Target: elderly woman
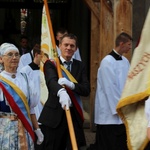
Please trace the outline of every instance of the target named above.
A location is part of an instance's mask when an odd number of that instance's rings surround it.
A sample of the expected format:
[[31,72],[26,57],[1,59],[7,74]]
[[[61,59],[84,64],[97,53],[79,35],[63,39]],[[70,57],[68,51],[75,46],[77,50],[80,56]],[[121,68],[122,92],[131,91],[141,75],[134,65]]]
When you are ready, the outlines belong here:
[[33,150],[34,148],[34,129],[37,136],[37,144],[41,144],[43,140],[43,135],[41,131],[38,126],[34,111],[34,107],[36,106],[38,102],[36,96],[38,95],[33,83],[32,82],[27,80],[26,76],[18,72],[17,71],[19,60],[20,57],[18,48],[14,45],[9,43],[3,43],[0,47],[0,60],[1,64],[3,64],[4,69],[0,74],[0,141],[1,149],[8,149],[17,150],[15,149],[24,150]]

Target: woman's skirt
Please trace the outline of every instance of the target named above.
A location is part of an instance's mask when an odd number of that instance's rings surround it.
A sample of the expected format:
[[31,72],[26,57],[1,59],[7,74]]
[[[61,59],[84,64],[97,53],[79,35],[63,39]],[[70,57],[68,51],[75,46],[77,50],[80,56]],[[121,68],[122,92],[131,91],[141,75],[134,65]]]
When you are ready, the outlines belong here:
[[5,113],[0,112],[0,150],[34,150],[34,144],[32,139],[28,133],[24,128],[21,122],[17,117],[15,114]]

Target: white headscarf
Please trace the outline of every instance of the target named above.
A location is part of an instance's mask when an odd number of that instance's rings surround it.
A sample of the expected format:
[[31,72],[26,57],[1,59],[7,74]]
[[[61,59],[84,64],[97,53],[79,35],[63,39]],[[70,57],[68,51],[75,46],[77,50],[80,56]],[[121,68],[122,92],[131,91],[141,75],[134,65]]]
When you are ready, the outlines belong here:
[[0,54],[1,56],[10,51],[14,50],[18,52],[19,52],[18,48],[13,44],[9,43],[3,43],[2,45],[1,43],[0,50]]

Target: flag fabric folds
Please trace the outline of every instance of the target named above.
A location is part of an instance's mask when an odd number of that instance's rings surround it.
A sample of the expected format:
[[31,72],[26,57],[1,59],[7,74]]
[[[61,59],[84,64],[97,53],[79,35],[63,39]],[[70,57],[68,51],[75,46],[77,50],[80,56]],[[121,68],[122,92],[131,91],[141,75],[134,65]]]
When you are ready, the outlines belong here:
[[144,149],[148,143],[147,134],[147,129],[148,121],[147,121],[144,108],[145,108],[145,101],[150,95],[150,27],[149,29],[150,21],[150,10],[149,10],[143,27],[141,36],[140,41],[138,47],[135,48],[131,62],[131,64],[125,86],[120,100],[116,108],[119,115],[125,123],[127,135],[127,142],[129,150],[144,150]]
[[42,16],[41,37],[41,49],[43,53],[43,59],[41,63],[40,66],[40,81],[41,93],[40,100],[42,103],[44,105],[46,101],[48,96],[48,92],[45,82],[45,80],[43,72],[43,63],[44,63],[46,59],[44,59],[47,55],[48,58],[47,59],[51,58],[52,60],[53,56],[54,58],[53,53],[52,41],[51,38],[50,31],[48,23],[48,19],[45,7],[45,4],[43,7]]
[[45,8],[45,6],[43,6],[42,17],[42,22],[41,37],[41,48],[44,53],[48,54],[49,58],[53,58],[54,57],[53,54],[54,53],[53,48],[52,41],[50,33],[50,29],[49,28],[47,14]]

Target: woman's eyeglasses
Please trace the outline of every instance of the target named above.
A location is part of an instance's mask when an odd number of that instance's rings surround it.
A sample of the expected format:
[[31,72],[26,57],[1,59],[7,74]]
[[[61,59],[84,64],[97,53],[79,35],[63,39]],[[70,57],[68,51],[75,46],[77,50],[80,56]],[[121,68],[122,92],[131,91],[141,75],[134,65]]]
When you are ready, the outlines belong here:
[[20,54],[18,53],[9,53],[5,55],[2,56],[5,56],[9,58],[15,58],[13,57],[17,58],[20,58]]

